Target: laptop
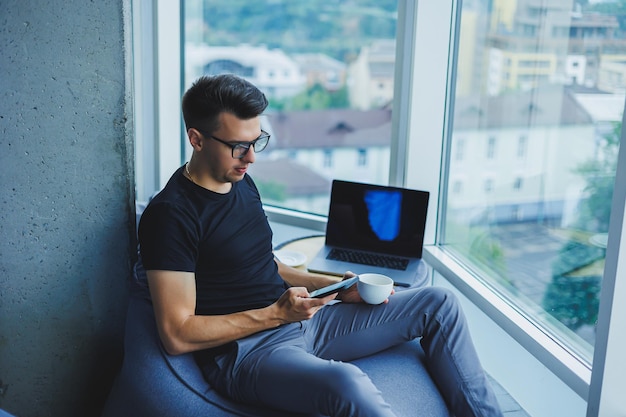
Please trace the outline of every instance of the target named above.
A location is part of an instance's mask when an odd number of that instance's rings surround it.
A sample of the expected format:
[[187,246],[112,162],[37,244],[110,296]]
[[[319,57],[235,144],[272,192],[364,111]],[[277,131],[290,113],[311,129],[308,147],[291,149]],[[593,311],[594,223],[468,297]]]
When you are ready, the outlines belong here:
[[332,184],[324,247],[316,255],[307,266],[308,271],[341,276],[348,270],[357,273],[379,273],[390,276],[398,286],[410,286],[414,284],[419,273],[426,269],[422,257],[424,234],[430,192],[388,186],[384,186],[338,180],[334,180]]

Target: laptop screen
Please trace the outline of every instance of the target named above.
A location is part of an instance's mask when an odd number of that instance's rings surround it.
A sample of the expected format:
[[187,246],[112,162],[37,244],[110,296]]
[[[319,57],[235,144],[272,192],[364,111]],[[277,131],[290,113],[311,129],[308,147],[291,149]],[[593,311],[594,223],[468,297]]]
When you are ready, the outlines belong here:
[[326,235],[327,245],[407,257],[421,258],[429,196],[429,192],[335,180],[333,180]]

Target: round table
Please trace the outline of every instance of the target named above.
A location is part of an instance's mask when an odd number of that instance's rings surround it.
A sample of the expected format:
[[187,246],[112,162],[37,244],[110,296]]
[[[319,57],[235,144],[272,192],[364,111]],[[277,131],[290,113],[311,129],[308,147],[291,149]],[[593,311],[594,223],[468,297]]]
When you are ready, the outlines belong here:
[[[287,241],[280,244],[275,247],[275,250],[286,250],[300,252],[306,256],[306,261],[301,265],[295,267],[295,268],[307,271],[307,262],[309,261],[317,254],[324,244],[325,240],[325,235],[314,235],[310,236],[302,237]],[[421,259],[413,284],[409,287],[414,288],[421,287],[429,284],[429,271],[432,269]],[[320,276],[324,274],[316,274]]]

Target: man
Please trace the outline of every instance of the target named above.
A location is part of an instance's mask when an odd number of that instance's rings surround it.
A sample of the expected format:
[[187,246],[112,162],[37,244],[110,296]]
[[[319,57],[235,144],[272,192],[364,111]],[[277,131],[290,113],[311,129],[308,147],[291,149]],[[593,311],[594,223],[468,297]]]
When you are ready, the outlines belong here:
[[272,236],[255,183],[245,172],[268,143],[270,136],[261,130],[260,115],[268,104],[264,95],[250,83],[232,75],[199,78],[184,95],[182,106],[187,133],[193,152],[189,162],[175,172],[165,188],[150,202],[140,221],[139,236],[142,260],[146,270],[159,333],[165,349],[172,355],[193,351],[207,381],[219,391],[237,401],[268,406],[294,412],[320,413],[331,416],[394,416],[393,412],[369,378],[355,366],[344,362],[380,351],[394,345],[420,337],[430,371],[452,411],[458,416],[501,416],[497,403],[478,361],[462,312],[452,294],[440,288],[410,289],[394,294],[381,306],[363,304],[355,287],[323,298],[310,298],[308,292],[333,283],[334,279],[316,276],[285,266],[272,256]]

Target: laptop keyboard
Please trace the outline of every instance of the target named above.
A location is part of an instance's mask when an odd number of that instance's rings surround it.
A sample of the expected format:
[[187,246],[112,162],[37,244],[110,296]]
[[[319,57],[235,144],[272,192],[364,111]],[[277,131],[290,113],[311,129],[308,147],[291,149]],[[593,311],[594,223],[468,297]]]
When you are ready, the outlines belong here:
[[360,264],[380,267],[398,270],[406,270],[409,263],[408,259],[391,256],[366,253],[343,249],[333,248],[328,254],[327,259]]

